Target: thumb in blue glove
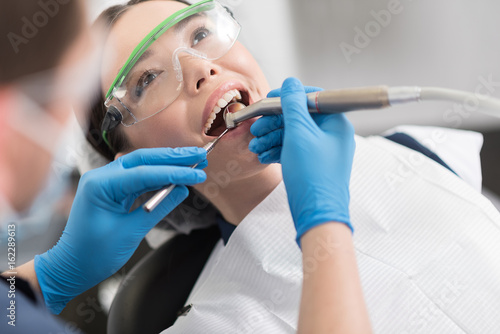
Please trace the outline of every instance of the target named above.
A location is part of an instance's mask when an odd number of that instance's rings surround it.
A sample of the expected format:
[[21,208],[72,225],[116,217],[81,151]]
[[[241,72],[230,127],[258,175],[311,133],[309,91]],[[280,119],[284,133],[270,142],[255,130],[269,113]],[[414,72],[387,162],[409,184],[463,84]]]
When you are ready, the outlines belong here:
[[[300,238],[309,230],[318,225],[329,222],[340,222],[346,224],[351,229],[349,210],[349,184],[355,147],[354,132],[352,125],[343,114],[316,114],[312,115],[308,112],[307,101],[304,88],[298,79],[290,78],[283,83],[281,91],[281,101],[283,112],[283,118],[282,147],[278,140],[274,143],[282,166],[283,177],[287,192],[290,207],[297,231],[297,241],[300,246]],[[258,145],[259,136],[254,144]],[[264,137],[269,135],[269,131]]]
[[[103,167],[89,172],[82,176],[65,230],[57,244],[44,254],[35,256],[35,271],[48,308],[54,313],[60,313],[68,301],[110,276],[123,266],[130,258],[146,234],[166,215],[187,197],[188,191],[185,185],[192,185],[204,181],[207,177],[202,170],[189,168],[195,163],[202,162],[201,167],[206,166],[206,151],[201,148],[172,148],[141,149],[124,156]],[[151,213],[147,213],[140,207],[129,213],[131,205],[141,193],[158,189],[169,184],[178,185],[162,203]]]

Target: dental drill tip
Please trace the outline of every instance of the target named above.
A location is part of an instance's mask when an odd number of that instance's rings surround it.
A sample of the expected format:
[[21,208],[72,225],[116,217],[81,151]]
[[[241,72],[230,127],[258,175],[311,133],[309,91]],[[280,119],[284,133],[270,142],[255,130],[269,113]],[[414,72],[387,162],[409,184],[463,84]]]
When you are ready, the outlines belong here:
[[234,120],[234,115],[231,114],[238,112],[246,107],[243,103],[239,102],[234,102],[232,103],[231,103],[225,108],[223,116],[226,124],[226,127],[229,129],[236,128],[237,124]]

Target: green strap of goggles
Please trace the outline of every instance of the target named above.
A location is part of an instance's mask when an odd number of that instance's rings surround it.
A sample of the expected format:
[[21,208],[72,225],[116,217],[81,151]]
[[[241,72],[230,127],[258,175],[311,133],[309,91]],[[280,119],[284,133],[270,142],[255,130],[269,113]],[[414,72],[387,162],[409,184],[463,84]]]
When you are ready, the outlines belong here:
[[118,87],[122,84],[129,72],[149,46],[170,28],[187,17],[200,12],[209,10],[215,7],[215,0],[203,0],[176,12],[168,17],[152,30],[135,48],[118,74],[107,92],[105,97],[106,99],[105,105],[108,109],[101,126],[101,131],[102,137],[108,147],[113,151],[112,147],[107,137],[108,132],[115,127],[121,122],[122,116],[120,112],[113,106],[108,106],[110,102],[113,98],[112,94],[116,87]]

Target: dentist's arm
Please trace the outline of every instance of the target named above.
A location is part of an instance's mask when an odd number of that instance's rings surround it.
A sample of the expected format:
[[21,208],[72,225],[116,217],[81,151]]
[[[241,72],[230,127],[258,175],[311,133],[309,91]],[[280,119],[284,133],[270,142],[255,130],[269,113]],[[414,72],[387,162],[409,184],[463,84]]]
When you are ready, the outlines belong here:
[[332,222],[316,226],[306,233],[301,239],[303,256],[304,272],[302,295],[298,327],[298,333],[371,333],[370,323],[364,300],[356,262],[351,230],[346,226],[337,222]]
[[[201,162],[200,168],[206,166],[206,151],[201,148],[156,148],[138,150],[126,155],[103,167],[89,172],[82,176],[66,227],[59,241],[53,248],[29,262],[17,268],[17,276],[28,281],[34,290],[41,290],[48,308],[54,313],[59,314],[68,301],[112,275],[128,261],[148,231],[188,196],[186,185],[191,185],[205,181],[206,175],[202,170],[189,168],[193,164]],[[168,184],[178,185],[167,198],[151,213],[145,212],[141,207],[129,212],[132,204],[139,195],[145,192],[158,189]]]
[[349,212],[349,183],[355,147],[353,127],[343,115],[310,115],[307,109],[305,89],[297,79],[286,79],[280,92],[276,91],[271,92],[271,96],[281,95],[283,115],[262,117],[253,124],[251,131],[256,137],[250,144],[250,150],[258,154],[261,162],[281,162],[290,207],[297,232],[297,240],[303,251],[304,280],[298,328],[298,333],[371,333],[368,313],[365,304],[356,263]]

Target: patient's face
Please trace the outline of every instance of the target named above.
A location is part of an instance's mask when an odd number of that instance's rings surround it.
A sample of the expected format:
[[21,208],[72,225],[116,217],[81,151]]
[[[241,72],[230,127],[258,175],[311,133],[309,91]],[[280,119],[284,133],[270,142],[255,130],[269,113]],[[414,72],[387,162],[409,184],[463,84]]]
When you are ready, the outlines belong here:
[[[178,98],[163,111],[130,127],[122,127],[133,149],[148,147],[202,146],[215,138],[214,134],[205,134],[205,126],[210,112],[226,92],[236,89],[243,93],[244,99],[252,103],[264,98],[269,90],[268,84],[260,68],[253,57],[241,43],[237,42],[223,57],[213,61],[209,61],[194,57],[185,57],[181,62],[184,80],[184,84]],[[186,6],[181,3],[173,1],[148,1],[134,6],[122,15],[112,28],[105,51],[105,57],[108,61],[101,78],[104,95],[110,86],[116,75],[138,43],[154,28],[167,17]],[[234,167],[235,160],[243,169],[239,174],[243,177],[264,168],[253,154],[248,151],[248,143],[253,138],[249,130],[253,120],[249,120],[227,134],[219,143],[209,157],[207,172],[227,169],[229,160]]]

